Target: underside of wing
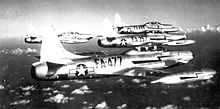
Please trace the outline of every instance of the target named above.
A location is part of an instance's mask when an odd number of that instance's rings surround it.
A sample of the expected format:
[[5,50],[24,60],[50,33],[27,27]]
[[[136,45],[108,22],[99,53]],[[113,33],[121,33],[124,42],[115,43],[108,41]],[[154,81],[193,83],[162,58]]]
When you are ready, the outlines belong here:
[[149,76],[162,76],[169,75],[169,72],[167,72],[159,70],[151,69],[143,67],[132,67],[130,68],[124,69],[119,71],[115,73],[114,74],[126,76],[144,77]]

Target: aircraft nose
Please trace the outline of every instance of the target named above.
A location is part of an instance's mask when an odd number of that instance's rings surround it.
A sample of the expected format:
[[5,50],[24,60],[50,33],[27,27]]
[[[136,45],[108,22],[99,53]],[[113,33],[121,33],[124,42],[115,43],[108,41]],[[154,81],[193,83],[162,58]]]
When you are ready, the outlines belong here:
[[192,51],[183,51],[178,53],[180,54],[178,55],[185,56],[193,56],[193,55]]
[[193,52],[191,51],[181,51],[183,52],[179,52],[179,58],[181,59],[177,60],[182,63],[188,63],[188,61],[192,60],[194,56]]
[[216,71],[211,69],[203,69],[202,72],[204,72],[210,75],[215,75],[216,73]]
[[47,75],[48,68],[46,64],[47,63],[37,63],[39,62],[32,64],[31,69],[31,74],[32,78],[37,79],[42,79],[46,78],[46,73]]
[[36,69],[32,64],[31,69],[31,74],[32,78],[37,79],[36,70]]

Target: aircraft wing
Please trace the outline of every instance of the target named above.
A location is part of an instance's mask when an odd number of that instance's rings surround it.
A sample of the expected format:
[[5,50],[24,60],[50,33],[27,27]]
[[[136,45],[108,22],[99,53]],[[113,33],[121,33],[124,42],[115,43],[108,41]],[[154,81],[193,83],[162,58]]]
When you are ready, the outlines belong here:
[[169,75],[169,72],[167,72],[160,70],[151,69],[143,67],[133,67],[125,69],[119,71],[113,74],[127,76],[137,76],[141,77],[152,76],[164,76]]

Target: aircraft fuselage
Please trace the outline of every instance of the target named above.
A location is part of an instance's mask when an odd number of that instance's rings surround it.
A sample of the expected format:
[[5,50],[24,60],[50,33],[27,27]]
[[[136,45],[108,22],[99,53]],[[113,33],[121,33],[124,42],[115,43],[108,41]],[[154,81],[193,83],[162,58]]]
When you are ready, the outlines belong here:
[[166,45],[174,45],[172,46],[179,45],[187,45],[192,44],[195,42],[190,40],[185,40],[185,35],[167,36],[162,36],[142,35],[127,35],[129,36],[124,36],[113,38],[108,38],[108,37],[103,39],[99,39],[98,41],[98,45],[102,47],[132,47],[141,45],[149,43],[159,44]]
[[31,69],[32,77],[37,79],[48,80],[70,79],[78,78],[82,78],[86,77],[90,75],[116,75],[137,76],[144,76],[143,72],[137,73],[132,72],[128,72],[127,70],[135,68],[154,69],[160,69],[165,68],[182,63],[182,61],[187,61],[187,62],[193,58],[192,52],[189,53],[178,51],[174,52],[155,53],[140,55],[114,55],[110,56],[94,57],[86,58],[82,59],[72,60],[72,63],[66,65],[47,62],[38,62],[33,64]]

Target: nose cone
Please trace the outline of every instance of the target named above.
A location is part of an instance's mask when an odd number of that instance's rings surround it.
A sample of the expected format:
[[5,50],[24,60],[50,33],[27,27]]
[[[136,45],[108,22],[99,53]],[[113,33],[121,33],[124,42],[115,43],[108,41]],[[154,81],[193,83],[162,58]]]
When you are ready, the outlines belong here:
[[182,34],[178,35],[174,35],[168,34],[169,35],[165,35],[167,36],[166,39],[175,40],[182,40],[186,39],[186,35],[185,34],[181,35]]
[[31,70],[31,74],[32,78],[37,79],[36,70],[35,66],[32,65]]
[[188,63],[188,61],[192,60],[194,56],[194,55],[192,51],[181,51],[183,52],[179,52],[179,57],[178,62],[184,63]]
[[211,69],[203,69],[202,72],[208,75],[215,75],[216,73],[216,71]]

